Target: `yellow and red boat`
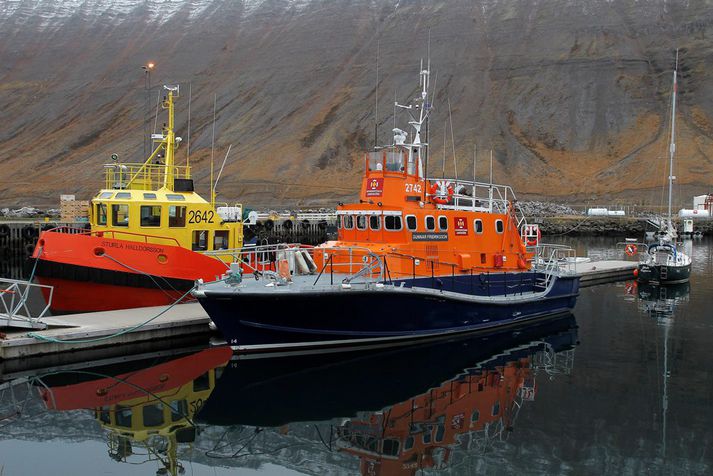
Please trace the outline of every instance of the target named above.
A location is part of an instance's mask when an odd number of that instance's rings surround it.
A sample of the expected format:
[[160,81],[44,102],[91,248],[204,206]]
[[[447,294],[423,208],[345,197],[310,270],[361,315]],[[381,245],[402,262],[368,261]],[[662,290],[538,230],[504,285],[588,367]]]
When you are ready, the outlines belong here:
[[184,165],[176,165],[176,151],[182,139],[174,133],[174,102],[179,96],[179,86],[165,87],[166,95],[162,104],[168,115],[167,123],[160,134],[152,134],[156,147],[144,163],[122,163],[114,153],[111,163],[105,165],[105,185],[90,202],[88,230],[65,227],[45,231],[40,236],[32,256],[37,261],[35,275],[40,283],[54,287],[51,309],[54,313],[94,311],[161,305],[173,303],[191,289],[196,279],[212,280],[226,271],[226,262],[232,261],[230,253],[221,254],[215,251],[241,248],[243,239],[242,205],[215,207],[215,192],[211,188],[211,200],[207,201],[195,192],[188,157]]
[[[191,444],[195,441],[196,429],[193,420],[215,387],[217,379],[232,355],[231,349],[224,347],[217,347],[177,357],[158,363],[155,356],[151,360],[132,363],[123,363],[81,370],[59,371],[37,379],[43,385],[37,389],[46,407],[51,411],[92,410],[96,419],[108,432],[109,455],[117,461],[140,464],[152,459],[158,460],[168,474],[176,475],[184,472],[177,453],[180,443]],[[144,451],[137,451],[137,446],[143,446]]]

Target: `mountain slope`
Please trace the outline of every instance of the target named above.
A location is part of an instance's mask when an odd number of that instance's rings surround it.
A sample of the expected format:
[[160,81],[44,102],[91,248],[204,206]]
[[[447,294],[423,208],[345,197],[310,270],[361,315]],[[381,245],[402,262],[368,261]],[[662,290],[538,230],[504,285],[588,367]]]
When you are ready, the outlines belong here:
[[[262,206],[283,203],[328,203],[354,196],[362,167],[362,151],[374,145],[374,109],[378,92],[379,144],[391,143],[394,96],[403,103],[418,91],[418,63],[427,53],[429,31],[435,111],[431,123],[431,173],[440,173],[446,138],[447,171],[454,172],[448,108],[450,103],[459,176],[471,176],[474,144],[478,146],[478,176],[485,177],[490,148],[494,155],[495,181],[512,184],[520,196],[545,196],[565,200],[605,200],[617,196],[658,203],[666,172],[671,72],[675,48],[681,48],[681,93],[676,171],[681,200],[689,201],[688,193],[709,191],[713,169],[713,92],[706,68],[713,52],[710,40],[713,11],[710,1],[503,0],[485,1],[273,0],[223,1],[6,0],[0,6],[0,122],[0,204],[53,204],[61,192],[88,198],[102,183],[101,166],[116,151],[124,161],[141,160],[145,123],[154,128],[154,114],[161,84],[180,82],[182,97],[178,105],[177,129],[187,145],[189,84],[191,93],[191,163],[201,191],[207,191],[215,95],[215,155],[218,166],[231,143],[233,147],[219,188],[220,199]],[[150,60],[158,64],[149,78],[140,67]],[[377,43],[379,51],[379,85],[376,89]],[[408,119],[401,113],[396,120],[403,129]]]

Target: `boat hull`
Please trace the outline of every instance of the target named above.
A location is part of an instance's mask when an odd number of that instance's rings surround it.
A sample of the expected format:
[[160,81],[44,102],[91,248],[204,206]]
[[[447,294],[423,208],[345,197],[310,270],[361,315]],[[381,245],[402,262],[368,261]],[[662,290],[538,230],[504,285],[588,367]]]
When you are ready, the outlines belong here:
[[638,281],[644,283],[670,284],[683,283],[689,281],[691,270],[691,264],[680,266],[670,266],[650,264],[640,264],[638,268]]
[[[335,354],[326,359],[321,354],[270,358],[245,358],[237,355],[225,369],[210,397],[197,416],[197,420],[213,425],[250,425],[264,427],[276,427],[299,421],[321,421],[352,416],[364,411],[378,411],[427,391],[440,383],[470,372],[479,373],[533,354],[546,347],[556,352],[574,347],[577,343],[577,326],[573,315],[567,314],[561,317],[505,330],[498,330],[485,335],[443,339],[437,342],[422,343],[397,348]],[[290,395],[290,404],[285,406],[285,395]]]
[[226,271],[226,265],[217,259],[173,245],[128,241],[87,234],[71,234],[48,231],[41,234],[29,264],[34,270],[34,275],[40,283],[54,286],[51,309],[54,314],[99,311],[165,305],[176,302],[192,288],[196,279],[213,280]]
[[481,297],[434,289],[394,286],[366,289],[343,289],[339,286],[312,292],[227,292],[206,290],[195,294],[229,344],[237,351],[258,352],[334,349],[363,345],[389,345],[488,330],[517,323],[527,322],[569,312],[574,306],[580,282],[575,276],[557,279],[546,295],[529,298],[525,295]]

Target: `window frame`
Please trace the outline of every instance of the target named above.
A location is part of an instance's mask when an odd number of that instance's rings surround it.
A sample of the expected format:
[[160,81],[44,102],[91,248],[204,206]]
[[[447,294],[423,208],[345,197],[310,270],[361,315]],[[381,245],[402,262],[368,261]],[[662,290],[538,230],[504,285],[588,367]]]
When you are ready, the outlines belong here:
[[[439,231],[448,231],[448,217],[444,215],[440,215],[438,216],[438,220],[437,222]],[[445,227],[442,226],[442,221],[445,222]]]
[[502,219],[496,219],[495,222],[495,230],[497,234],[503,234],[504,232],[504,223]]
[[[403,220],[401,215],[385,215],[384,218],[384,228],[386,231],[393,232],[398,232],[403,230]],[[387,221],[389,218],[393,218],[394,220],[398,219],[399,228],[390,229],[387,225]]]
[[[417,224],[417,220],[418,222],[416,215],[410,214],[405,216],[406,227],[408,231],[417,231],[418,228]],[[413,219],[414,226],[412,228],[409,224],[409,220],[410,218],[414,218]]]
[[475,218],[473,224],[474,222],[474,233],[477,234],[483,234],[484,231],[483,220],[479,218]]
[[[424,218],[424,222],[425,230],[428,231],[435,231],[436,227],[436,220],[434,216],[432,215],[426,215]],[[429,227],[429,217],[433,222],[432,227]]]

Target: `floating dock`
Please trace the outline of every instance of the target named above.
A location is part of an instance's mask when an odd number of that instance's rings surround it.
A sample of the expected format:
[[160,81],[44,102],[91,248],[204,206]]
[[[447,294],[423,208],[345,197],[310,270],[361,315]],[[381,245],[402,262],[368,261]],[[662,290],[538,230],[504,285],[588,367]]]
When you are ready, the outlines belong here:
[[[131,354],[131,350],[140,347],[145,351],[152,347],[160,348],[178,340],[186,341],[199,339],[207,343],[211,332],[210,319],[198,302],[172,306],[169,310],[164,306],[49,317],[43,320],[51,327],[34,333],[40,336],[64,342],[43,340],[29,336],[26,329],[6,329],[4,334],[0,335],[0,359],[6,368],[9,361],[19,359],[24,363],[13,370],[31,366],[30,361],[41,356],[55,355],[57,363],[80,362],[86,360],[91,352],[112,357]],[[581,277],[581,287],[634,278],[633,271],[637,266],[636,262],[628,261],[602,260],[576,264],[576,273]]]
[[605,283],[630,279],[635,279],[634,271],[638,266],[638,262],[621,260],[604,260],[600,261],[593,261],[582,263],[578,263],[575,270],[576,274],[580,276],[580,288],[587,287]]

